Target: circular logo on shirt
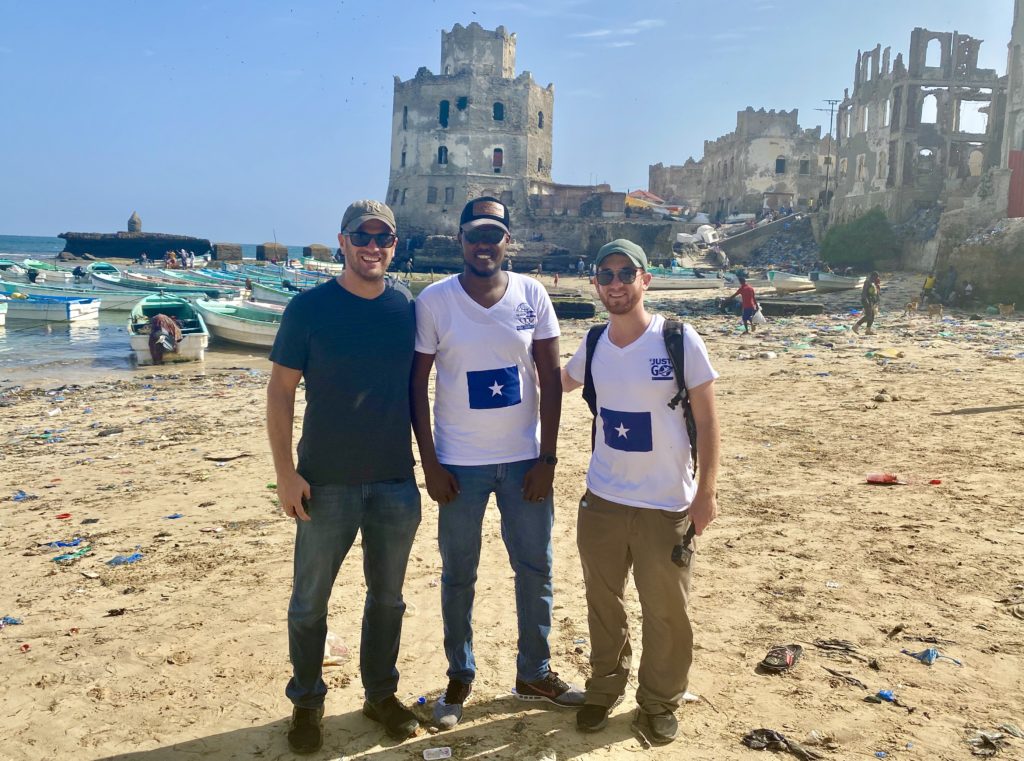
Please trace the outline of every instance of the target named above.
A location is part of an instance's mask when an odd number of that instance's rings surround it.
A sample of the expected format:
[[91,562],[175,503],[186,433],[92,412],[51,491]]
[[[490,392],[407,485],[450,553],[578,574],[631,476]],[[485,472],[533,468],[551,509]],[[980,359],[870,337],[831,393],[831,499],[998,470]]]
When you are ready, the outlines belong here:
[[518,330],[535,328],[537,321],[536,313],[530,305],[524,302],[517,306],[515,310],[515,316],[518,324],[517,328]]

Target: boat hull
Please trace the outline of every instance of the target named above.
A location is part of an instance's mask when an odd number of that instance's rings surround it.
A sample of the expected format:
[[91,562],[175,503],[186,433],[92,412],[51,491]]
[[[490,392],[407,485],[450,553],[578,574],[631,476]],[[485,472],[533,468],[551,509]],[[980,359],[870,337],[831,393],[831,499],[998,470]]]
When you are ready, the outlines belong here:
[[178,343],[176,352],[165,353],[163,357],[164,363],[174,363],[192,361],[203,361],[209,342],[209,332],[201,314],[185,299],[169,296],[162,296],[154,294],[139,301],[132,310],[128,323],[129,338],[132,357],[138,366],[154,365],[149,349],[149,337],[148,330],[150,318],[160,312],[182,320],[182,340]]
[[81,299],[73,298],[66,299],[42,297],[37,296],[23,299],[12,298],[6,302],[8,320],[26,320],[50,322],[76,322],[98,319],[100,300],[85,298]]
[[129,311],[141,299],[150,294],[143,292],[104,290],[89,288],[78,288],[71,286],[63,288],[54,286],[0,281],[0,292],[5,292],[9,295],[17,292],[31,296],[56,296],[86,299],[99,299],[99,311]]
[[813,272],[809,275],[816,291],[825,293],[859,289],[863,287],[867,277],[852,277],[835,275],[830,273],[818,272]]
[[784,293],[813,290],[815,286],[809,277],[797,275],[773,270],[768,273],[772,286],[776,291]]
[[280,315],[257,311],[245,306],[228,302],[218,303],[198,300],[195,307],[202,315],[212,336],[221,340],[245,346],[267,348],[272,347],[280,325]]
[[717,278],[695,278],[672,276],[663,276],[653,275],[648,290],[658,291],[671,290],[697,290],[718,289],[723,286],[724,280]]

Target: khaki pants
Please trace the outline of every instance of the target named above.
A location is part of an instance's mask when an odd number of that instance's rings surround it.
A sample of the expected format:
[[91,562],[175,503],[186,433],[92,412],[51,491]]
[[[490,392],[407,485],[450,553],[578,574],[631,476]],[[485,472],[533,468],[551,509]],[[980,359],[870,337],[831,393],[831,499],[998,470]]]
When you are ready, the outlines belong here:
[[678,708],[688,684],[688,673],[692,661],[693,635],[687,609],[691,568],[673,560],[673,549],[682,543],[691,519],[686,514],[619,505],[594,495],[588,490],[581,502],[578,515],[577,540],[585,580],[591,648],[592,677],[586,682],[586,702],[609,707],[624,694],[631,665],[632,651],[623,597],[630,565],[642,608],[642,653],[638,674],[637,702],[645,713],[654,714]]

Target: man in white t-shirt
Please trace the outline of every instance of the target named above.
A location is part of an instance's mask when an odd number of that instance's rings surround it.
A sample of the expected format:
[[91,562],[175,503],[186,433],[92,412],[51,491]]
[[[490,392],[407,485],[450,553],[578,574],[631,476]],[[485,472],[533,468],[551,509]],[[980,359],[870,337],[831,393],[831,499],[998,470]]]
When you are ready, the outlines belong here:
[[[494,197],[471,199],[461,214],[459,238],[463,250],[464,272],[428,286],[416,300],[417,335],[413,371],[413,422],[429,495],[440,505],[438,535],[443,566],[441,585],[445,651],[449,663],[447,692],[434,706],[434,724],[445,729],[457,725],[477,672],[473,651],[472,612],[481,545],[482,520],[490,495],[494,495],[501,517],[502,534],[514,573],[518,621],[517,696],[526,700],[547,700],[561,706],[582,706],[583,692],[561,680],[551,669],[548,638],[552,615],[552,569],[553,481],[561,403],[558,344],[559,326],[549,297],[539,281],[501,268],[509,238],[509,209]],[[437,365],[432,431],[428,392],[429,375]]]
[[[687,610],[693,540],[688,528],[700,535],[717,516],[716,487],[719,452],[719,430],[713,388],[716,376],[703,342],[691,327],[684,327],[683,340],[685,383],[696,425],[700,479],[695,483],[690,443],[682,410],[667,405],[679,389],[664,340],[665,318],[646,312],[642,299],[651,279],[644,249],[628,240],[615,240],[599,249],[594,282],[610,322],[596,343],[590,366],[597,402],[594,448],[587,475],[587,490],[579,505],[577,536],[587,594],[592,674],[587,682],[585,704],[577,714],[577,729],[590,733],[605,727],[612,707],[623,697],[630,670],[632,653],[623,596],[630,565],[644,614],[634,729],[656,744],[672,742],[679,730],[674,712],[686,691],[694,638]],[[585,384],[586,350],[585,340],[562,371],[563,390],[570,391]]]

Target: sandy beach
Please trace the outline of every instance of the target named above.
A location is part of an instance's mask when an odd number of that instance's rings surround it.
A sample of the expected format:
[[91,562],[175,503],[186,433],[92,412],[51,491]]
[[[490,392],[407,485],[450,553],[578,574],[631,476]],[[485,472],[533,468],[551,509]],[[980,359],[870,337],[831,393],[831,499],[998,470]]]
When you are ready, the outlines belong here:
[[[752,336],[742,335],[737,318],[693,311],[707,294],[648,298],[653,310],[684,315],[703,334],[720,378],[716,385],[723,430],[718,520],[699,542],[693,593],[696,648],[690,691],[700,699],[680,708],[680,740],[664,748],[645,749],[630,730],[631,692],[601,734],[579,735],[571,711],[539,709],[513,699],[515,643],[512,580],[495,510],[488,510],[475,613],[478,678],[462,724],[444,734],[427,732],[397,745],[363,715],[356,651],[364,591],[358,545],[344,563],[331,604],[330,629],[352,648],[346,662],[328,669],[324,751],[310,758],[415,759],[431,748],[450,747],[454,758],[570,759],[575,758],[753,759],[766,757],[740,744],[750,729],[769,727],[830,758],[965,759],[972,753],[967,738],[1008,723],[1024,729],[1024,426],[1024,318],[957,311],[939,319],[901,313],[922,278],[900,274],[883,278],[883,310],[873,337],[850,334],[855,292],[826,297],[827,315],[775,319]],[[0,759],[292,759],[286,744],[288,663],[285,618],[291,580],[292,524],[275,505],[274,475],[263,425],[268,362],[256,359],[243,367],[177,366],[133,371],[81,386],[8,389],[0,395],[0,553],[4,570],[0,614],[23,621],[0,629]],[[564,399],[556,480],[555,625],[551,635],[553,666],[565,679],[582,683],[588,674],[586,608],[575,538],[575,516],[589,457],[590,414],[577,391]],[[445,684],[435,506],[426,495],[420,471],[424,518],[410,560],[399,697],[411,704],[423,696],[422,720]],[[771,645],[801,643],[805,654],[793,670],[780,675],[758,673],[757,666]],[[588,322],[564,321],[561,348],[563,363],[577,348]],[[1024,759],[1024,740],[1003,731],[1007,741],[997,758]],[[932,647],[963,664],[941,659],[929,666],[905,654]],[[906,484],[872,487],[865,479],[870,472],[896,473]],[[815,646],[825,640],[848,640],[853,653]],[[864,699],[890,689],[901,705]],[[142,559],[115,567],[106,561],[137,552]],[[831,747],[812,747],[812,731],[830,738]],[[827,669],[848,675],[865,686],[855,686]],[[641,614],[630,589],[633,621]]]

